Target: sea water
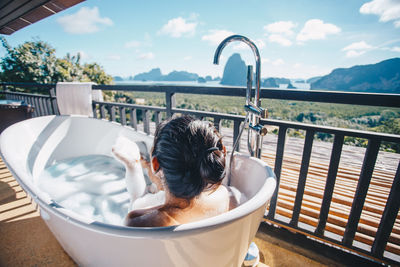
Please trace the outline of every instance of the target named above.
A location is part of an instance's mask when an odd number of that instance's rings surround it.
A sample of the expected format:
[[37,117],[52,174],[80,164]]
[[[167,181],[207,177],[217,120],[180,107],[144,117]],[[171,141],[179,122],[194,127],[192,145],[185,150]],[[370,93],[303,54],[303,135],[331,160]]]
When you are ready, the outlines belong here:
[[87,218],[106,223],[122,225],[124,219],[128,212],[130,200],[129,195],[126,189],[125,176],[125,169],[123,165],[112,157],[103,155],[88,155],[79,157],[61,160],[45,169],[36,181],[39,188],[48,194],[55,202],[63,207]]

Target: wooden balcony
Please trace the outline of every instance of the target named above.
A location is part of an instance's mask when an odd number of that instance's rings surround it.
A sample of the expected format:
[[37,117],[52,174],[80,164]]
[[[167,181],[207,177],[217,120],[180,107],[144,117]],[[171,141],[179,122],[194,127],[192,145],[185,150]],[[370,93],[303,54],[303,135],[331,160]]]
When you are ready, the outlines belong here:
[[[279,189],[274,196],[255,240],[262,250],[264,263],[272,266],[274,262],[280,262],[276,266],[286,265],[279,261],[289,257],[277,256],[275,260],[267,261],[275,256],[267,253],[283,248],[293,253],[303,255],[309,260],[332,265],[348,264],[358,262],[362,266],[379,263],[388,264],[400,264],[400,154],[380,151],[380,146],[382,142],[400,143],[400,136],[396,135],[355,130],[268,119],[263,119],[261,124],[278,129],[278,135],[269,134],[264,138],[262,159],[273,168],[279,182]],[[165,107],[108,102],[93,102],[95,117],[117,122],[151,134],[162,118],[168,117],[175,113],[188,114],[213,121],[215,126],[222,132],[225,144],[230,147],[238,135],[243,116],[195,110],[181,109],[175,107],[175,94],[202,94],[224,96],[245,96],[245,89],[241,88],[158,86],[106,86],[96,85],[94,89],[121,91],[131,91],[165,93]],[[261,98],[361,105],[373,105],[400,108],[400,95],[324,92],[312,92],[269,89],[261,91]],[[3,84],[3,89],[0,94],[6,98],[23,100],[36,107],[34,116],[58,114],[53,85],[23,84]],[[364,139],[369,145],[365,148],[345,145],[343,140],[346,136]],[[334,136],[334,143],[314,141],[314,135],[320,132]],[[290,128],[305,132],[305,139],[288,137],[287,132]],[[50,94],[44,95],[22,93],[23,88],[39,88],[42,92],[47,90]],[[233,121],[233,128],[221,128],[221,120]],[[246,136],[242,136],[241,151],[246,151]],[[137,111],[142,113],[142,121],[138,120]],[[301,265],[313,265],[305,263]]]

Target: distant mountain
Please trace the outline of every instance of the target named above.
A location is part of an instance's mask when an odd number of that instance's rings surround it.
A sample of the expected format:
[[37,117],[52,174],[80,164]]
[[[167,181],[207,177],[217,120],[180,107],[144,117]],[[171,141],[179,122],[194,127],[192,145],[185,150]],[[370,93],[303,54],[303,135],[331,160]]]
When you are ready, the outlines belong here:
[[289,84],[291,83],[290,79],[284,78],[275,78],[277,77],[274,78],[278,85],[279,84]]
[[133,77],[133,80],[146,81],[161,81],[163,78],[163,76],[160,69],[158,68],[154,68],[156,69],[153,69],[148,72],[138,74]]
[[287,85],[286,89],[296,89],[296,87],[294,87],[290,80],[286,78],[280,78],[272,77],[266,79],[261,83],[261,87],[270,88],[280,88],[280,84],[282,84]]
[[190,73],[185,71],[174,71],[168,74],[169,75],[164,76],[162,80],[165,81],[198,81],[196,80],[200,77],[198,75],[194,73]]
[[321,78],[323,76],[315,76],[317,77],[313,77],[306,80],[306,82],[310,84],[315,82]]
[[220,83],[224,85],[245,86],[246,86],[247,72],[247,68],[245,62],[243,61],[238,53],[234,53],[228,60],[225,66],[222,79]]
[[279,88],[279,83],[278,85],[275,79],[276,78],[268,78],[266,79],[261,83],[261,87],[268,88]]
[[154,68],[156,69],[153,69],[148,72],[138,74],[133,77],[133,80],[146,81],[197,81],[199,77],[197,74],[184,71],[173,71],[166,75],[162,75],[161,70],[158,68]]
[[122,77],[118,76],[113,76],[113,81],[123,81],[124,79]]
[[338,91],[366,92],[385,93],[400,93],[400,58],[392,58],[375,64],[356,66],[349,68],[342,68],[333,70],[330,74],[322,77],[318,80],[311,84],[311,89],[333,90]]

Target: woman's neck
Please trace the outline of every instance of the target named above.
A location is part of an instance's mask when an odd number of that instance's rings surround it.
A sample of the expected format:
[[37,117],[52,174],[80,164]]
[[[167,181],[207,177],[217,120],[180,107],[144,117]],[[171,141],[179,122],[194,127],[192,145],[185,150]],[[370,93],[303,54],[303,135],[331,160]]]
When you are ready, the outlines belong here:
[[168,207],[183,209],[190,207],[193,203],[194,201],[194,197],[193,199],[189,199],[177,197],[172,194],[169,190],[165,190],[165,206]]

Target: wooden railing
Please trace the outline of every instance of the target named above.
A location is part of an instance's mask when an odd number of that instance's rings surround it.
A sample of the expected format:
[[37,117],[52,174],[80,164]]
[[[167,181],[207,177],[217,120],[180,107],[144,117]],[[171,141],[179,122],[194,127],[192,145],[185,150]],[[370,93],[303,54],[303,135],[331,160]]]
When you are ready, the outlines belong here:
[[[400,263],[400,154],[380,152],[381,142],[390,142],[400,144],[400,136],[396,135],[306,124],[301,123],[268,119],[262,119],[261,124],[278,128],[278,136],[268,135],[272,139],[264,141],[264,152],[262,158],[273,167],[278,180],[279,187],[272,199],[265,219],[266,221],[330,244],[353,251],[377,261],[388,263]],[[93,101],[94,117],[116,121],[137,129],[140,124],[140,129],[149,134],[160,121],[176,113],[190,114],[199,118],[212,119],[216,127],[222,131],[229,131],[221,128],[221,120],[233,121],[233,129],[229,129],[232,143],[237,137],[245,116],[176,108],[175,94],[191,94],[245,97],[245,88],[227,87],[206,87],[153,85],[95,85],[93,89],[112,91],[156,92],[165,94],[165,106],[154,106],[109,102]],[[266,89],[261,91],[261,99],[299,100],[303,101],[393,107],[400,108],[400,95],[371,94],[315,91]],[[47,95],[36,95],[16,92],[18,88],[33,88],[41,85],[3,84],[2,94],[9,99],[21,99],[37,107],[35,116],[58,114],[54,93],[54,85],[45,85],[41,89],[47,89],[51,92]],[[349,157],[343,155],[356,148],[344,145],[344,139],[348,136],[367,139],[367,149],[357,149],[357,156],[363,159],[358,162],[347,162]],[[316,148],[314,137],[319,132],[330,134],[335,138],[323,158],[312,157]],[[289,129],[300,129],[305,131],[305,138],[299,153],[295,156],[291,151],[290,139],[287,134]],[[139,123],[137,115],[140,109],[143,123]],[[383,158],[384,168],[379,165]]]

